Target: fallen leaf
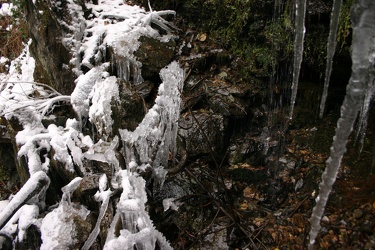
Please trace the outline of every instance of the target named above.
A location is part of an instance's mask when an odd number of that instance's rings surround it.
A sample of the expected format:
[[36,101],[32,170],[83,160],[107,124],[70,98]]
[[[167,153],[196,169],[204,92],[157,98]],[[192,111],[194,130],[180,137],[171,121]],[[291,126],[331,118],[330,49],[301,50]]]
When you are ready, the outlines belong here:
[[247,198],[254,198],[255,194],[255,192],[253,191],[251,187],[246,187],[243,191],[243,196]]
[[207,37],[207,34],[205,33],[201,33],[197,35],[197,40],[201,41],[202,42],[206,41]]

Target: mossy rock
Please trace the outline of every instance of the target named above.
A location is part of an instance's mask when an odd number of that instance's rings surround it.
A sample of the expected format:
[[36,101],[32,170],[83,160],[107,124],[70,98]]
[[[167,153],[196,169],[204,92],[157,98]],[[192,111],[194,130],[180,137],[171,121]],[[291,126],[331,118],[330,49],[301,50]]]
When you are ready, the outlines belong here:
[[120,94],[119,98],[119,102],[114,100],[112,102],[112,115],[113,123],[112,128],[115,135],[118,129],[126,129],[132,131],[136,129],[139,124],[143,119],[146,113],[146,106],[143,98],[134,91],[132,89],[129,84],[122,80],[118,82],[119,84],[119,90]]

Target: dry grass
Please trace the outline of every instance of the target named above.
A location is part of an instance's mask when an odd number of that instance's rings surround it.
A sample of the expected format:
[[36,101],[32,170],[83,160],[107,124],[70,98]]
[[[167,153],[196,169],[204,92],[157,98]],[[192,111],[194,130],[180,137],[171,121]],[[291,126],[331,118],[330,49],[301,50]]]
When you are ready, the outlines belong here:
[[[24,47],[24,43],[27,41],[28,33],[28,27],[25,19],[20,19],[16,21],[10,16],[2,16],[0,19],[0,57],[5,57],[12,60],[19,56],[21,52]],[[0,73],[6,73],[7,69],[5,66],[0,64]],[[9,26],[13,27],[9,30],[7,30]]]

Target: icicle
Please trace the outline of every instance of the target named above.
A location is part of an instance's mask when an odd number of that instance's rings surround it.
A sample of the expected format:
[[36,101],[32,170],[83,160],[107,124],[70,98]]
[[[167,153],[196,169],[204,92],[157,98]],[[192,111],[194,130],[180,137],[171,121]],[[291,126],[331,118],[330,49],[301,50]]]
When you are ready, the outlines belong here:
[[368,87],[365,95],[364,102],[361,108],[359,119],[359,123],[356,137],[357,141],[359,138],[359,153],[361,153],[363,148],[364,141],[366,133],[367,126],[368,114],[370,107],[370,105],[372,98],[375,94],[375,81],[374,76],[370,76],[370,80],[368,82]]
[[293,78],[291,87],[292,91],[289,119],[292,119],[294,110],[294,107],[296,99],[298,87],[299,78],[301,65],[303,57],[304,45],[305,26],[306,0],[296,0],[296,6],[295,25],[295,29],[294,52],[293,76]]
[[142,67],[142,63],[137,61],[132,64],[133,72],[133,79],[134,85],[138,85],[142,83],[144,81],[141,73],[142,72],[141,67]]
[[107,188],[107,181],[108,183],[107,176],[104,174],[100,177],[99,182],[99,190],[95,195],[95,199],[98,201],[102,201],[102,205],[101,205],[98,218],[95,226],[93,230],[88,238],[84,244],[82,248],[82,250],[88,250],[95,241],[100,232],[100,225],[103,218],[108,207],[110,198],[113,192],[110,189],[106,190]]
[[177,131],[177,122],[179,118],[180,106],[181,101],[180,92],[183,86],[184,74],[183,70],[177,62],[173,62],[165,68],[161,70],[160,75],[163,82],[159,87],[159,94],[155,101],[155,105],[149,111],[143,120],[134,131],[123,130],[119,130],[121,137],[124,142],[125,157],[128,165],[133,161],[139,166],[144,166],[150,163],[154,169],[154,173],[156,177],[160,177],[160,183],[163,183],[163,179],[166,175],[166,171],[163,167],[167,167],[170,151],[174,156]]
[[129,81],[130,77],[130,62],[128,59],[124,58],[118,58],[120,59],[116,59],[117,71],[117,77],[126,81]]
[[373,68],[374,64],[375,34],[375,2],[372,0],[361,0],[353,6],[351,14],[353,30],[352,53],[352,74],[347,87],[347,92],[341,110],[341,116],[337,124],[336,132],[331,150],[331,154],[328,160],[326,169],[322,176],[322,181],[320,185],[320,191],[316,201],[317,202],[313,210],[311,218],[311,224],[309,249],[313,250],[316,237],[321,227],[320,223],[330,192],[335,181],[342,158],[346,150],[346,144],[366,94],[368,87],[368,81],[373,80],[374,76]]
[[326,66],[324,86],[323,92],[320,105],[320,109],[319,118],[322,118],[324,113],[325,105],[328,93],[328,90],[330,79],[332,68],[333,57],[335,53],[336,45],[336,41],[337,33],[340,17],[341,8],[342,4],[342,0],[334,0],[333,3],[331,15],[330,26],[330,30],[327,45],[327,51]]
[[[105,244],[104,249],[120,249],[131,250],[135,248],[141,250],[155,249],[156,243],[163,249],[167,250],[172,248],[160,232],[155,229],[150,218],[145,210],[145,205],[147,201],[147,195],[145,189],[146,182],[143,178],[126,170],[120,170],[119,173],[122,179],[121,184],[123,191],[117,206],[117,211],[115,217],[107,235],[107,239]],[[123,229],[120,230],[120,234],[117,238],[114,234],[115,223],[120,219],[121,216]]]
[[77,177],[73,179],[69,184],[65,186],[61,189],[63,193],[62,198],[62,200],[67,202],[70,206],[71,204],[71,195],[77,188],[80,184],[82,180],[82,178],[81,177]]

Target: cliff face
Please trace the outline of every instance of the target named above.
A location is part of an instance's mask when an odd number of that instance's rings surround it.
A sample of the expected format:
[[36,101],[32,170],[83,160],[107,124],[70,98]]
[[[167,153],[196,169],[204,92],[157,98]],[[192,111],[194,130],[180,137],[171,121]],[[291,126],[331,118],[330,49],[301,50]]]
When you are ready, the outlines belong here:
[[36,59],[36,72],[35,70],[36,81],[49,84],[62,94],[70,94],[73,90],[75,86],[74,81],[77,76],[73,72],[73,66],[70,61],[72,58],[71,45],[63,40],[63,36],[73,36],[77,31],[68,29],[72,24],[72,20],[69,20],[70,13],[67,7],[67,1],[61,1],[61,6],[57,7],[46,2],[38,1],[33,2],[27,1],[26,13],[26,17],[29,27],[30,35],[33,41],[30,48],[32,56]]

